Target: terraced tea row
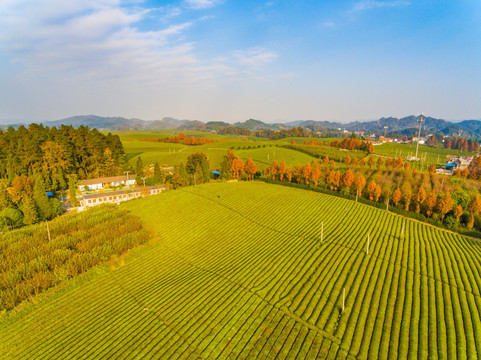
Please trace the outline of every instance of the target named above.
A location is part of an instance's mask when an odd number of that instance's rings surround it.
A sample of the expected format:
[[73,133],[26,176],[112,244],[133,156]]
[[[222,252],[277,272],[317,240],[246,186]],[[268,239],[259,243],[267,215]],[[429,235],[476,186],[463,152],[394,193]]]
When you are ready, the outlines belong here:
[[[142,219],[146,226],[158,235],[156,239],[127,258],[125,265],[96,274],[91,271],[69,287],[54,293],[43,301],[19,314],[4,319],[0,325],[0,351],[5,356],[32,357],[149,358],[322,358],[476,358],[481,346],[480,248],[478,242],[354,202],[312,192],[261,183],[217,183],[187,188],[123,204]],[[346,309],[342,311],[342,289],[346,289]],[[370,239],[369,254],[366,253],[368,233]]]

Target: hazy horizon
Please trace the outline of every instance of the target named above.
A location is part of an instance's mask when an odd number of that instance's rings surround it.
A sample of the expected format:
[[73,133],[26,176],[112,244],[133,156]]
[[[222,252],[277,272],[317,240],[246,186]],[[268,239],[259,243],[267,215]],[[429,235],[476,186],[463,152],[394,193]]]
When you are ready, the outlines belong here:
[[194,120],[235,122],[253,118],[269,123],[286,122],[302,119],[343,122],[376,120],[382,117],[402,117],[423,112],[433,117],[455,121],[481,119],[481,42],[481,3],[475,0],[418,2],[401,0],[309,1],[281,1],[181,0],[174,1],[134,0],[63,1],[59,0],[6,0],[0,3],[0,76],[0,123],[53,121],[81,114],[94,114],[99,116],[150,119],[169,117]]

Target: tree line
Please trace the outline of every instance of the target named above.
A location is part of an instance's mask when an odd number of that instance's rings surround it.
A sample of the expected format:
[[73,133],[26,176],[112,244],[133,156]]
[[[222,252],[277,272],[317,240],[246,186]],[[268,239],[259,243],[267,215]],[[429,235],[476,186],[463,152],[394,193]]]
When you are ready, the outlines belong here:
[[60,214],[62,210],[59,200],[54,198],[48,198],[46,191],[54,192],[69,189],[73,190],[71,196],[72,201],[76,202],[75,191],[78,179],[83,179],[118,175],[123,173],[123,168],[126,164],[124,151],[120,138],[116,135],[109,134],[105,135],[96,130],[83,126],[77,128],[63,125],[59,128],[32,124],[27,127],[21,126],[17,129],[10,127],[6,130],[0,132],[0,231],[34,223],[38,221],[50,219]]
[[479,152],[480,148],[479,141],[472,139],[465,138],[461,137],[450,137],[444,138],[443,134],[436,134],[431,136],[427,140],[427,145],[438,146],[442,146],[447,149],[459,150],[473,152]]
[[449,179],[445,176],[436,174],[431,167],[429,172],[420,172],[408,162],[404,162],[401,158],[388,158],[384,160],[380,157],[376,160],[371,156],[367,159],[351,159],[348,154],[344,160],[344,168],[338,170],[338,164],[326,156],[316,161],[303,165],[299,164],[293,167],[287,167],[283,159],[279,164],[274,160],[271,165],[264,169],[264,174],[272,180],[306,185],[315,188],[321,188],[344,194],[363,198],[412,213],[421,214],[426,218],[454,229],[463,227],[469,229],[475,228],[481,231],[481,200],[477,191],[472,191],[472,184],[460,184],[454,179]]
[[139,140],[141,141],[152,142],[173,143],[177,143],[187,145],[201,145],[210,143],[214,143],[217,141],[215,140],[204,137],[186,137],[184,133],[179,133],[178,135],[164,138],[141,139]]

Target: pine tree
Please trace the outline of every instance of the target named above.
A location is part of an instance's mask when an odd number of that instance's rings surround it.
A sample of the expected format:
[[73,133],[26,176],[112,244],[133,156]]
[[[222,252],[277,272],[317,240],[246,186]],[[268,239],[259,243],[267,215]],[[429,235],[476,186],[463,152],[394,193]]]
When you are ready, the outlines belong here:
[[2,210],[13,206],[10,196],[7,190],[7,185],[5,181],[0,181],[0,211],[2,211]]
[[204,175],[200,164],[197,164],[197,165],[193,178],[194,183],[192,184],[196,185],[200,184],[204,182]]
[[35,204],[39,211],[39,216],[40,220],[50,219],[52,215],[52,212],[49,204],[49,200],[44,186],[43,179],[38,175],[35,180],[34,191],[34,200]]
[[30,225],[35,223],[38,221],[38,217],[37,210],[35,207],[34,203],[29,197],[25,197],[22,202],[23,222],[26,225]]
[[136,175],[135,180],[137,185],[141,185],[143,183],[142,178],[143,177],[144,177],[143,163],[141,157],[139,156],[136,163]]
[[68,186],[69,188],[68,193],[69,197],[69,201],[72,206],[76,207],[80,205],[78,200],[77,197],[77,175],[73,174],[69,176],[69,182]]
[[154,174],[153,178],[154,184],[161,184],[163,181],[162,174],[162,170],[161,172],[160,166],[158,162],[159,161],[156,161],[154,167]]
[[179,166],[178,173],[181,179],[181,186],[186,185],[187,185],[190,183],[188,174],[184,165],[182,161]]
[[221,179],[230,179],[232,178],[232,174],[231,170],[232,166],[232,163],[229,161],[227,156],[224,156],[224,158],[220,166]]

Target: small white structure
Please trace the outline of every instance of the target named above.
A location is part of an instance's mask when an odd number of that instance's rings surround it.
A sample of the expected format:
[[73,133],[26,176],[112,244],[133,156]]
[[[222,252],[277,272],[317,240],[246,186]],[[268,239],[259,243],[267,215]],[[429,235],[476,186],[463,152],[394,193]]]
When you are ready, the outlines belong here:
[[125,174],[121,176],[107,177],[102,178],[82,180],[79,182],[78,189],[82,192],[86,187],[90,190],[100,190],[108,187],[123,186],[128,186],[135,185],[135,175],[126,176]]

